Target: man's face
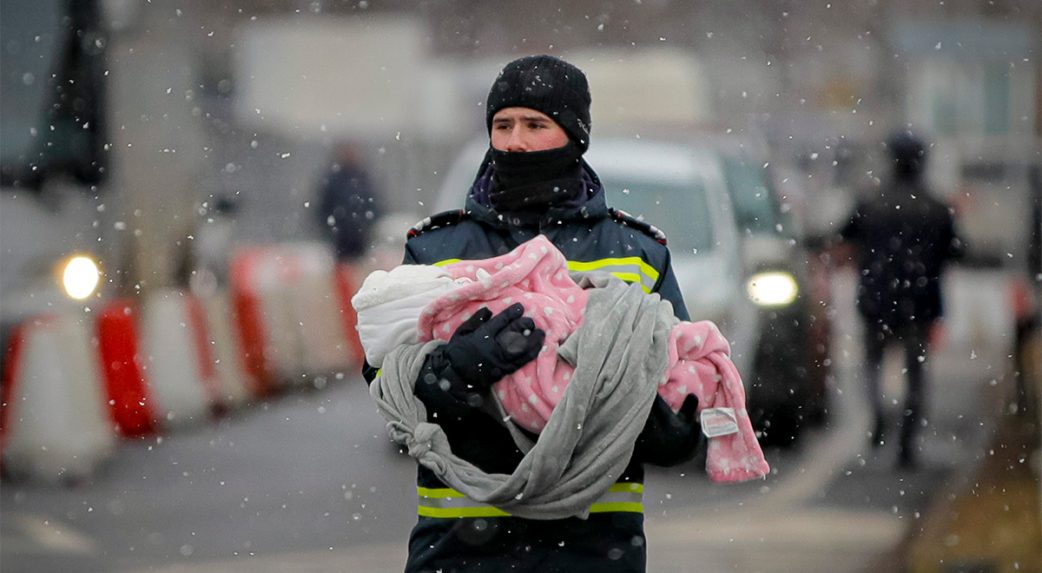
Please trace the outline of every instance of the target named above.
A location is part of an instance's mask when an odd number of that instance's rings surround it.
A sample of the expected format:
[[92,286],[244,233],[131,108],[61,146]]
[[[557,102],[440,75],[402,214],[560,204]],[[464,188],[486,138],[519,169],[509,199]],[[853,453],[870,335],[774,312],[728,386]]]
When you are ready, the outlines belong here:
[[568,141],[567,133],[548,116],[541,112],[526,107],[508,107],[500,110],[493,116],[491,132],[491,146],[499,151],[516,152],[527,152],[548,150],[564,146]]

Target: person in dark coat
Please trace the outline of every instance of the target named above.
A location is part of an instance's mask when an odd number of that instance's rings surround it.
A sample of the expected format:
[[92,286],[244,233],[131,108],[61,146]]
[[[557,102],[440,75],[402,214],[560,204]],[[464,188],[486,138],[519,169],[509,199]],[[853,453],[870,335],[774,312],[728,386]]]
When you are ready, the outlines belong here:
[[931,195],[924,182],[927,148],[923,141],[909,130],[902,130],[891,135],[886,142],[893,173],[880,187],[876,196],[858,203],[841,233],[841,238],[855,248],[860,280],[857,292],[857,307],[863,322],[865,351],[864,376],[873,412],[872,445],[877,446],[884,444],[886,424],[880,387],[883,356],[887,345],[896,344],[903,350],[907,372],[907,388],[905,404],[899,423],[898,464],[903,467],[914,466],[917,458],[916,433],[925,422],[925,366],[928,355],[929,332],[943,313],[941,278],[947,263],[962,254],[962,244],[957,235],[951,209]]
[[[679,320],[689,319],[671,264],[664,235],[649,225],[607,207],[600,180],[582,157],[589,144],[591,100],[586,77],[577,67],[546,55],[525,57],[507,64],[493,84],[487,100],[486,117],[491,145],[467,196],[465,208],[434,215],[409,231],[404,263],[437,265],[460,259],[485,259],[506,253],[540,233],[561,250],[573,270],[600,270],[612,273],[670,301]],[[626,469],[606,495],[591,506],[588,519],[527,520],[472,501],[448,487],[424,466],[418,469],[418,520],[410,536],[406,573],[441,572],[637,573],[646,571],[647,546],[643,524],[643,464],[672,465],[691,459],[704,441],[694,414],[698,400],[691,397],[676,414],[657,396]],[[486,472],[512,473],[523,456],[503,422],[489,411],[489,386],[524,365],[539,352],[544,336],[518,308],[494,316],[480,312],[462,325],[449,342],[428,354],[414,391],[427,408],[429,421],[441,425],[454,453]],[[503,333],[527,332],[525,344]],[[370,381],[377,374],[367,365],[365,375]]]
[[330,167],[320,182],[318,213],[319,224],[334,247],[338,260],[346,262],[356,261],[369,250],[371,231],[382,212],[382,203],[369,175],[365,170],[357,146],[345,142],[335,148]]

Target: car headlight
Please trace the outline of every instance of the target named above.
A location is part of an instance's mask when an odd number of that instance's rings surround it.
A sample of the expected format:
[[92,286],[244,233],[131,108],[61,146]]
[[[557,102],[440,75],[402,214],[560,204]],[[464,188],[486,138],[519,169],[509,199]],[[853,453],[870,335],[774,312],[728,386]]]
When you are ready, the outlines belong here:
[[101,277],[101,273],[98,263],[91,257],[87,255],[74,255],[64,260],[60,265],[61,285],[64,293],[69,297],[75,300],[83,300],[91,296],[98,288]]
[[792,303],[797,297],[799,291],[797,282],[792,274],[784,271],[771,271],[758,273],[749,278],[746,284],[747,295],[757,305],[767,307],[781,307]]

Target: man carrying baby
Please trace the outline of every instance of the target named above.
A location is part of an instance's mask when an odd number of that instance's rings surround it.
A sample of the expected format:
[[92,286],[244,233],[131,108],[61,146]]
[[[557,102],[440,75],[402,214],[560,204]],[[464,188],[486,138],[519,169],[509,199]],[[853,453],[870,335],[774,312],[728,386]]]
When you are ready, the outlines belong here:
[[[550,55],[523,57],[507,64],[490,88],[485,115],[491,143],[461,210],[437,214],[410,231],[403,262],[439,266],[463,259],[487,259],[505,254],[541,234],[564,254],[569,268],[607,272],[638,283],[670,303],[677,319],[689,320],[673,271],[664,235],[653,227],[608,207],[598,176],[582,157],[590,143],[590,94],[585,74],[573,65]],[[692,459],[703,440],[694,414],[698,401],[692,397],[675,413],[661,397],[655,396],[628,461],[610,489],[580,517],[537,519],[515,516],[495,506],[476,503],[446,485],[435,472],[421,464],[418,471],[419,516],[410,538],[406,572],[644,572],[647,558],[642,499],[645,462],[666,467]],[[484,308],[465,320],[448,341],[425,354],[413,391],[425,408],[427,420],[440,426],[454,454],[489,475],[514,473],[525,454],[491,403],[490,386],[534,359],[543,348],[545,335],[530,318],[534,311],[517,302],[496,315]],[[377,376],[374,368],[366,368],[367,381]]]

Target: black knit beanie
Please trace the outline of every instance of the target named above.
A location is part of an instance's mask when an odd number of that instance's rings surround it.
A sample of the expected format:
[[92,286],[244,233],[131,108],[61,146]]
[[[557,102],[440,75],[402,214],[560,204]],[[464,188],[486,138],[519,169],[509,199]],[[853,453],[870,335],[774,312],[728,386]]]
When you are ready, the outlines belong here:
[[584,152],[589,147],[591,98],[587,79],[583,72],[576,67],[558,58],[546,54],[519,58],[507,64],[500,73],[490,89],[486,109],[487,125],[490,135],[493,117],[498,110],[509,107],[526,107],[542,112],[553,119]]

